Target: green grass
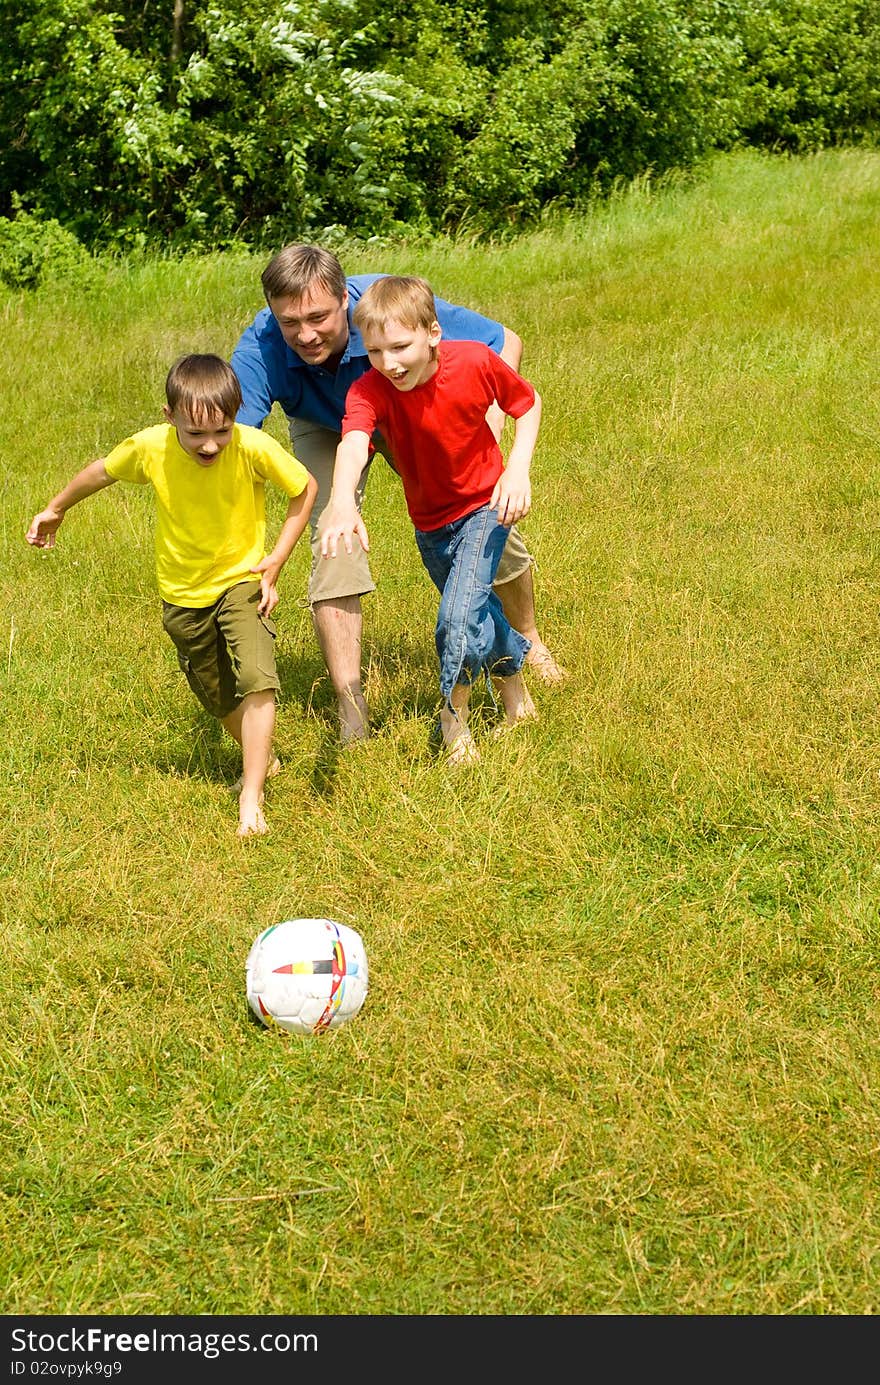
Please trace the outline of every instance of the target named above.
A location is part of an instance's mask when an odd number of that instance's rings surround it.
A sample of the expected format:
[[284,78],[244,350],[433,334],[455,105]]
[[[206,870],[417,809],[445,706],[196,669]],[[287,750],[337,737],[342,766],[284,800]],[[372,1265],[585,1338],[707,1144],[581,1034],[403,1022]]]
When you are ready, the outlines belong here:
[[[880,820],[878,534],[880,156],[846,151],[799,161],[730,156],[692,185],[634,188],[603,210],[489,251],[466,244],[350,248],[346,268],[425,272],[440,294],[499,316],[526,338],[524,367],[546,404],[526,535],[537,558],[541,627],[573,677],[564,692],[534,690],[542,721],[489,743],[475,772],[452,777],[435,758],[434,596],[420,567],[396,479],[376,469],[367,504],[379,591],[366,603],[366,667],[378,734],[355,753],[335,755],[331,695],[303,603],[307,555],[301,545],[282,579],[279,738],[286,771],[268,787],[269,837],[247,844],[234,840],[236,757],[188,695],[161,627],[153,586],[150,496],[121,485],[72,511],[51,556],[25,547],[26,523],[70,474],[133,429],[158,420],[166,366],[186,349],[229,350],[259,304],[259,261],[246,258],[108,266],[89,293],[54,288],[2,299],[2,775],[2,1302],[14,1314],[874,1314],[880,1307],[878,936]],[[372,982],[365,1009],[347,1027],[317,1040],[270,1033],[248,1018],[243,962],[255,932],[281,917],[336,916],[362,931]]]

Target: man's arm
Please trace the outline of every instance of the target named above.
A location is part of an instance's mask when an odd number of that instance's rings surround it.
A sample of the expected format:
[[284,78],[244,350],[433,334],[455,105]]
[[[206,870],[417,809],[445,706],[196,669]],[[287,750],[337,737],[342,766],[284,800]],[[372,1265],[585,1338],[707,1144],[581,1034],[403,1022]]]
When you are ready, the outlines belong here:
[[[503,330],[504,336],[502,346],[498,354],[512,369],[518,371],[523,352],[523,342],[517,334],[505,326]],[[498,403],[494,402],[487,411],[486,420],[496,440],[500,442],[504,427],[506,415]]]
[[46,508],[34,517],[25,535],[28,543],[39,548],[52,549],[55,545],[57,532],[68,510],[85,498],[115,483],[116,478],[108,475],[102,457],[84,468],[51,500]]
[[[523,351],[523,343],[520,337],[508,327],[496,320],[435,295],[435,305],[443,336],[447,340],[468,340],[482,342],[517,372]],[[505,420],[505,412],[495,403],[487,410],[486,419],[497,441],[500,441]]]
[[242,391],[242,403],[236,418],[237,422],[260,428],[270,413],[275,402],[270,374],[270,363],[274,362],[274,352],[279,348],[266,327],[265,314],[267,310],[263,310],[241,335],[233,351],[230,362],[239,380]]
[[499,353],[501,359],[519,373],[519,369],[523,351],[523,341],[515,332],[504,326],[504,339],[502,347]]

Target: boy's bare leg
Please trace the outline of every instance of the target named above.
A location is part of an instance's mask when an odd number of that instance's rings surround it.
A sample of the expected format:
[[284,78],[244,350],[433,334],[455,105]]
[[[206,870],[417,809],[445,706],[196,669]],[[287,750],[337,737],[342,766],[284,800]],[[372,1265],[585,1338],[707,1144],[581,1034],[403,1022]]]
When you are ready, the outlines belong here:
[[243,769],[239,799],[239,820],[237,836],[263,835],[268,829],[263,812],[264,789],[270,763],[273,759],[272,748],[276,716],[276,703],[274,690],[267,690],[246,695],[235,712],[222,720],[222,724],[242,747]]
[[520,574],[497,586],[495,590],[510,625],[531,642],[531,648],[526,656],[526,661],[535,674],[545,683],[555,685],[563,683],[568,676],[543,641],[537,629],[533,576],[529,566]]
[[312,608],[313,623],[321,652],[337,697],[341,745],[347,745],[369,738],[369,713],[362,689],[361,676],[362,613],[360,596],[353,595],[316,601]]
[[[241,727],[243,711],[243,702],[237,710],[224,719],[221,719],[221,723],[241,748],[242,745],[242,731]],[[268,762],[266,772],[266,779],[272,778],[281,772],[281,762],[270,745]],[[240,795],[244,782],[244,776],[242,773],[230,787],[230,792],[236,795]]]
[[451,706],[444,706],[440,712],[441,731],[447,754],[447,762],[452,765],[458,765],[476,762],[480,757],[467,724],[469,706],[470,686],[457,683],[453,688],[449,699]]
[[537,710],[520,672],[510,677],[492,676],[492,686],[501,699],[505,715],[504,729],[524,721],[537,718]]
[[[282,766],[279,757],[270,750],[270,758],[266,774],[266,780],[273,778],[281,772]],[[243,773],[234,782],[230,787],[230,792],[235,795],[239,795],[243,786],[244,778]]]

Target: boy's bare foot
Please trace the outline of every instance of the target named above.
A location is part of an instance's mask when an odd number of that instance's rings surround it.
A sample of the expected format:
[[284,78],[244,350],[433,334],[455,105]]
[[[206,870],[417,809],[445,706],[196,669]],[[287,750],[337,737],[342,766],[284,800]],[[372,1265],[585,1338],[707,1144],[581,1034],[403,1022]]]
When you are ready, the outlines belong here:
[[[266,774],[266,780],[271,779],[280,773],[282,768],[281,763],[278,757],[274,756],[270,762]],[[243,785],[243,774],[230,787],[230,792],[240,796]]]
[[532,645],[526,656],[526,663],[532,672],[546,685],[559,686],[566,682],[568,678],[568,672],[559,665],[550,650],[544,644],[533,641]]
[[450,744],[446,748],[446,763],[452,767],[456,767],[478,763],[480,759],[480,755],[469,729],[465,728],[461,734]]
[[501,730],[537,718],[537,709],[520,673],[507,678],[493,677],[492,683],[500,698],[504,709],[505,720]]
[[358,693],[339,699],[338,710],[340,727],[339,736],[340,747],[346,748],[368,739],[370,735],[369,714],[366,702],[362,694]]
[[441,732],[446,753],[446,761],[451,766],[459,766],[479,762],[480,756],[471,733],[463,716],[444,706],[440,713]]
[[239,822],[236,835],[241,838],[266,834],[269,830],[263,813],[262,794],[259,801],[255,803],[246,803],[240,800],[239,809]]

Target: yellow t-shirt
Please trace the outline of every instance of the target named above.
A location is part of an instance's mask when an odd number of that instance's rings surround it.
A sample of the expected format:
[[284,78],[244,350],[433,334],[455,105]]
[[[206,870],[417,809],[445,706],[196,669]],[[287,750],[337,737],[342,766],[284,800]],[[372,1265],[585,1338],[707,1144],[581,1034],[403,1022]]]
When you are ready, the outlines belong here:
[[270,436],[257,428],[235,424],[231,440],[211,467],[200,466],[180,445],[174,426],[165,423],[140,431],[115,447],[104,460],[107,473],[116,480],[152,485],[156,504],[155,547],[156,575],[160,595],[171,604],[195,608],[210,606],[232,585],[257,579],[251,570],[265,555],[265,481],[271,481],[290,497],[300,494],[307,486],[308,474],[299,461]]

